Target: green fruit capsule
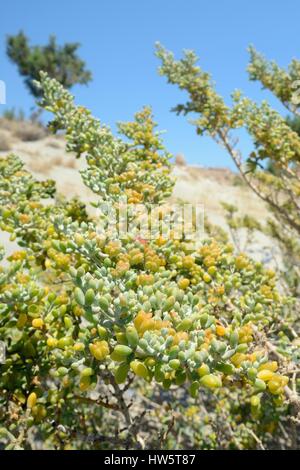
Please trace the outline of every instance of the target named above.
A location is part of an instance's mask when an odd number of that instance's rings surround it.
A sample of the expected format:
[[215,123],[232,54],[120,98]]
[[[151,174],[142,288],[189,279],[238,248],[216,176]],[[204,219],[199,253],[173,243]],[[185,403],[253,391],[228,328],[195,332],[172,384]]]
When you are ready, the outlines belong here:
[[107,311],[109,308],[109,302],[107,298],[105,297],[101,297],[99,300],[99,306],[105,311]]
[[126,329],[126,337],[128,342],[131,347],[135,348],[137,345],[139,341],[139,336],[135,327],[131,326],[128,326]]
[[98,334],[101,340],[102,339],[107,339],[107,335],[108,336],[106,328],[102,327],[104,326],[98,325],[97,328]]
[[73,324],[71,317],[67,316],[65,316],[64,319],[64,323],[66,328],[68,329],[72,328]]
[[66,347],[71,345],[72,343],[72,338],[70,337],[63,337],[59,339],[57,345],[60,349],[64,349]]
[[[36,350],[33,344],[29,341],[27,341],[24,345],[24,354],[26,358],[28,358],[36,356]],[[7,360],[6,363],[7,365]]]
[[59,376],[62,377],[68,374],[68,369],[65,367],[59,367],[57,371]]
[[127,345],[128,341],[127,340],[126,334],[123,332],[117,332],[116,334],[116,338],[119,344],[123,345]]
[[171,380],[167,379],[164,379],[162,383],[164,389],[168,390],[171,386],[172,383]]
[[85,272],[85,270],[83,266],[80,266],[77,271],[77,278],[80,278],[84,276]]
[[81,373],[81,377],[91,377],[89,376],[93,375],[93,369],[89,367],[84,369],[83,370]]
[[117,356],[120,357],[126,358],[127,357],[133,352],[131,348],[129,346],[123,345],[117,345],[114,350],[113,352],[116,353]]
[[191,385],[189,391],[190,395],[194,398],[198,397],[197,396],[200,385],[201,384],[197,381],[194,381]]
[[115,369],[114,374],[115,379],[117,384],[125,383],[129,369],[129,364],[125,363],[124,363],[122,364],[121,364]]
[[95,293],[93,289],[92,290],[91,288],[87,290],[85,296],[85,303],[90,306],[94,301],[95,297]]
[[216,364],[216,369],[221,372],[225,374],[225,375],[229,375],[233,374],[235,369],[233,365],[229,363],[228,363],[221,362]]
[[185,372],[179,371],[178,370],[175,377],[176,385],[178,385],[179,386],[185,383],[187,377]]
[[84,306],[85,304],[85,296],[82,290],[78,287],[76,287],[74,291],[74,296],[76,301],[79,305]]
[[200,318],[200,323],[202,327],[205,327],[208,319],[208,315],[209,314],[205,313],[201,315]]
[[163,381],[164,379],[164,374],[161,369],[162,369],[162,366],[159,364],[155,366],[154,376],[156,381],[157,382],[159,383]]
[[250,369],[249,367],[248,374],[249,379],[254,381],[256,378],[257,373],[257,369],[253,367],[251,367]]
[[174,305],[176,300],[174,296],[169,296],[171,297],[168,297],[166,301],[164,306],[164,310],[170,310]]
[[193,324],[193,321],[189,318],[185,318],[187,319],[182,320],[178,326],[177,329],[179,331],[189,331],[191,328]]
[[265,391],[266,389],[266,383],[262,380],[260,379],[256,379],[254,385],[255,390],[259,392]]
[[238,343],[239,337],[238,333],[234,331],[234,332],[231,333],[230,338],[230,344],[231,348],[235,348],[236,347]]
[[177,359],[173,359],[169,361],[169,365],[173,370],[177,370],[180,366],[180,361]]

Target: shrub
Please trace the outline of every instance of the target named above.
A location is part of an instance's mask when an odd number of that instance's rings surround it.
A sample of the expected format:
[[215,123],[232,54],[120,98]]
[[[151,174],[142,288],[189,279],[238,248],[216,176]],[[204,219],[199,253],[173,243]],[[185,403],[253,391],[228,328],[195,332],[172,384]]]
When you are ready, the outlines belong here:
[[[225,148],[235,163],[246,184],[268,205],[274,216],[269,221],[265,230],[280,244],[286,264],[286,288],[291,289],[291,293],[299,298],[299,274],[300,254],[299,236],[300,232],[299,173],[300,138],[298,134],[299,98],[298,81],[300,62],[294,59],[286,71],[282,69],[274,62],[269,62],[251,46],[250,50],[250,62],[248,69],[250,79],[260,81],[264,88],[269,89],[296,118],[285,119],[265,101],[260,105],[245,97],[237,90],[233,95],[233,107],[227,106],[221,96],[217,94],[209,75],[196,65],[198,57],[191,51],[186,51],[184,59],[176,61],[173,55],[158,44],[157,54],[162,63],[160,73],[166,76],[169,82],[178,85],[180,89],[187,90],[189,97],[187,103],[178,105],[174,110],[178,113],[188,114],[193,111],[197,115],[193,122],[199,135],[208,134],[219,144]],[[238,141],[233,134],[234,130],[242,127],[246,128],[253,141],[255,147],[248,157],[244,158],[237,145]]]
[[[6,448],[33,447],[30,436],[39,434],[47,448],[69,448],[71,441],[76,448],[104,448],[114,444],[117,448],[160,447],[175,446],[168,434],[175,424],[168,407],[164,408],[155,440],[150,424],[145,428],[146,408],[134,412],[125,394],[129,388],[139,399],[146,388],[152,398],[157,390],[170,394],[181,391],[185,399],[177,404],[179,413],[185,401],[204,418],[197,407],[199,397],[209,397],[216,406],[210,412],[217,422],[243,409],[245,428],[265,435],[271,428],[258,428],[257,417],[267,417],[274,428],[292,413],[284,397],[298,403],[288,385],[287,369],[281,360],[282,354],[290,361],[297,347],[280,333],[294,323],[292,301],[277,290],[275,273],[242,255],[234,256],[232,246],[208,238],[195,250],[186,241],[164,233],[164,223],[154,239],[142,239],[136,224],[125,236],[112,229],[109,216],[104,209],[104,202],[118,209],[120,195],[127,195],[130,220],[137,220],[134,210],[141,202],[147,207],[157,203],[163,212],[174,183],[170,175],[169,154],[164,148],[148,107],[137,113],[133,122],[119,124],[119,131],[125,138],[116,137],[84,108],[75,106],[71,95],[56,81],[42,73],[40,85],[41,105],[55,115],[49,127],[52,131],[65,130],[68,150],[86,158],[86,167],[81,172],[84,183],[95,193],[95,206],[99,208],[99,219],[90,218],[81,202],[54,199],[55,187],[52,181],[37,182],[24,168],[18,157],[11,155],[0,161],[1,228],[9,232],[22,248],[10,256],[0,273],[0,334],[7,347],[7,361],[0,366],[1,420]],[[199,447],[256,446],[243,436],[244,430],[235,418],[227,419],[230,430],[229,437],[205,437],[204,420],[196,439]],[[180,423],[186,423],[194,414],[185,408]],[[93,440],[83,441],[80,435],[94,436]],[[115,414],[122,416],[122,432]]]
[[27,36],[23,32],[19,32],[16,36],[7,36],[7,55],[18,67],[19,73],[25,77],[25,84],[31,94],[35,97],[39,96],[39,91],[34,82],[39,76],[40,69],[46,71],[51,77],[55,78],[67,88],[71,88],[75,84],[87,84],[91,79],[91,72],[85,69],[85,63],[77,56],[78,43],[67,43],[62,46],[57,45],[55,36],[51,36],[47,45],[43,46],[30,46]]

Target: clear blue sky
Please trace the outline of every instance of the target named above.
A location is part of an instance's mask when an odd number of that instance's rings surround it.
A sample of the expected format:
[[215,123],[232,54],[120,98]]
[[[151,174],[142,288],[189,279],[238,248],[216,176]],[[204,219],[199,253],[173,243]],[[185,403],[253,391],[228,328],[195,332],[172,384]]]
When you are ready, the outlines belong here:
[[[77,41],[82,44],[80,53],[93,73],[93,81],[87,86],[77,86],[72,89],[77,102],[90,108],[96,116],[113,127],[116,121],[131,119],[132,115],[145,104],[151,105],[160,128],[166,130],[165,143],[172,153],[183,153],[189,162],[203,165],[232,167],[231,159],[208,138],[197,137],[194,128],[186,122],[186,118],[170,113],[170,108],[185,98],[184,94],[171,85],[167,85],[165,79],[157,74],[158,61],[154,55],[154,43],[158,41],[179,55],[184,48],[194,49],[200,58],[201,66],[212,73],[219,92],[229,101],[232,90],[238,87],[255,100],[270,98],[269,92],[261,92],[258,84],[247,80],[246,68],[248,57],[246,48],[251,43],[271,59],[276,59],[280,65],[286,66],[292,57],[300,57],[299,44],[300,2],[296,0],[254,0],[250,1],[234,0],[148,0],[11,0],[1,3],[0,43],[0,78],[7,83],[7,107],[20,107],[28,112],[33,103],[14,65],[8,62],[5,52],[5,38],[7,34],[16,34],[21,28],[31,39],[33,44],[45,43],[52,32],[56,35],[59,43]],[[240,144],[246,153],[250,148],[248,139],[243,137]],[[276,100],[271,98],[273,104],[279,108]],[[6,107],[1,104],[0,111]]]

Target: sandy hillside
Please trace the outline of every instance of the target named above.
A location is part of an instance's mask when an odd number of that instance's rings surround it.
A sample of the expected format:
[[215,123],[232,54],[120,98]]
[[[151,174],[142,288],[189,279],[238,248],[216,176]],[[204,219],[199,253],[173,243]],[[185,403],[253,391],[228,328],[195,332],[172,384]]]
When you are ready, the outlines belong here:
[[[87,202],[94,200],[95,196],[82,182],[78,170],[84,166],[84,159],[76,160],[73,155],[65,153],[65,142],[62,136],[48,136],[44,130],[28,123],[17,122],[0,119],[0,157],[12,152],[16,154],[24,161],[26,168],[32,172],[36,178],[41,179],[50,178],[56,181],[58,191],[67,197],[79,196],[83,200]],[[224,211],[221,205],[222,201],[236,205],[242,214],[246,213],[255,217],[262,222],[267,218],[268,214],[264,203],[244,185],[236,174],[225,168],[205,168],[186,165],[182,159],[178,159],[178,163],[174,167],[173,173],[176,178],[176,183],[173,198],[193,203],[203,204],[205,212],[211,222],[227,229],[227,225],[224,216]],[[270,246],[270,242],[260,234],[254,242],[256,247],[254,251],[260,251],[266,245]],[[0,233],[0,242],[7,244],[7,236]],[[256,249],[260,245],[260,250]]]

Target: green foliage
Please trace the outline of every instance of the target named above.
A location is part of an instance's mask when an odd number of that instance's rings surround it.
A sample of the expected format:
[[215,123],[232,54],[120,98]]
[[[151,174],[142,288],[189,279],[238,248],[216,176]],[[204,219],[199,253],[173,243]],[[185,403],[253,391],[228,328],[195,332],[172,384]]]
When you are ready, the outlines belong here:
[[62,46],[58,46],[56,42],[55,36],[50,36],[48,44],[44,46],[30,46],[27,36],[23,32],[19,32],[16,36],[7,36],[7,54],[11,61],[17,65],[20,75],[25,77],[24,81],[31,94],[35,97],[40,96],[39,92],[33,81],[39,79],[39,72],[42,70],[48,73],[49,76],[58,80],[64,87],[69,88],[76,84],[87,84],[91,79],[91,72],[86,70],[84,61],[77,56],[78,43],[67,43]]
[[263,86],[265,88],[269,90],[292,112],[297,114],[299,111],[299,92],[300,84],[299,80],[300,72],[300,64],[299,60],[293,59],[289,65],[287,70],[282,69],[275,61],[268,61],[263,55],[256,51],[254,47],[250,45],[249,49],[250,59],[248,70],[250,80],[259,81]]

